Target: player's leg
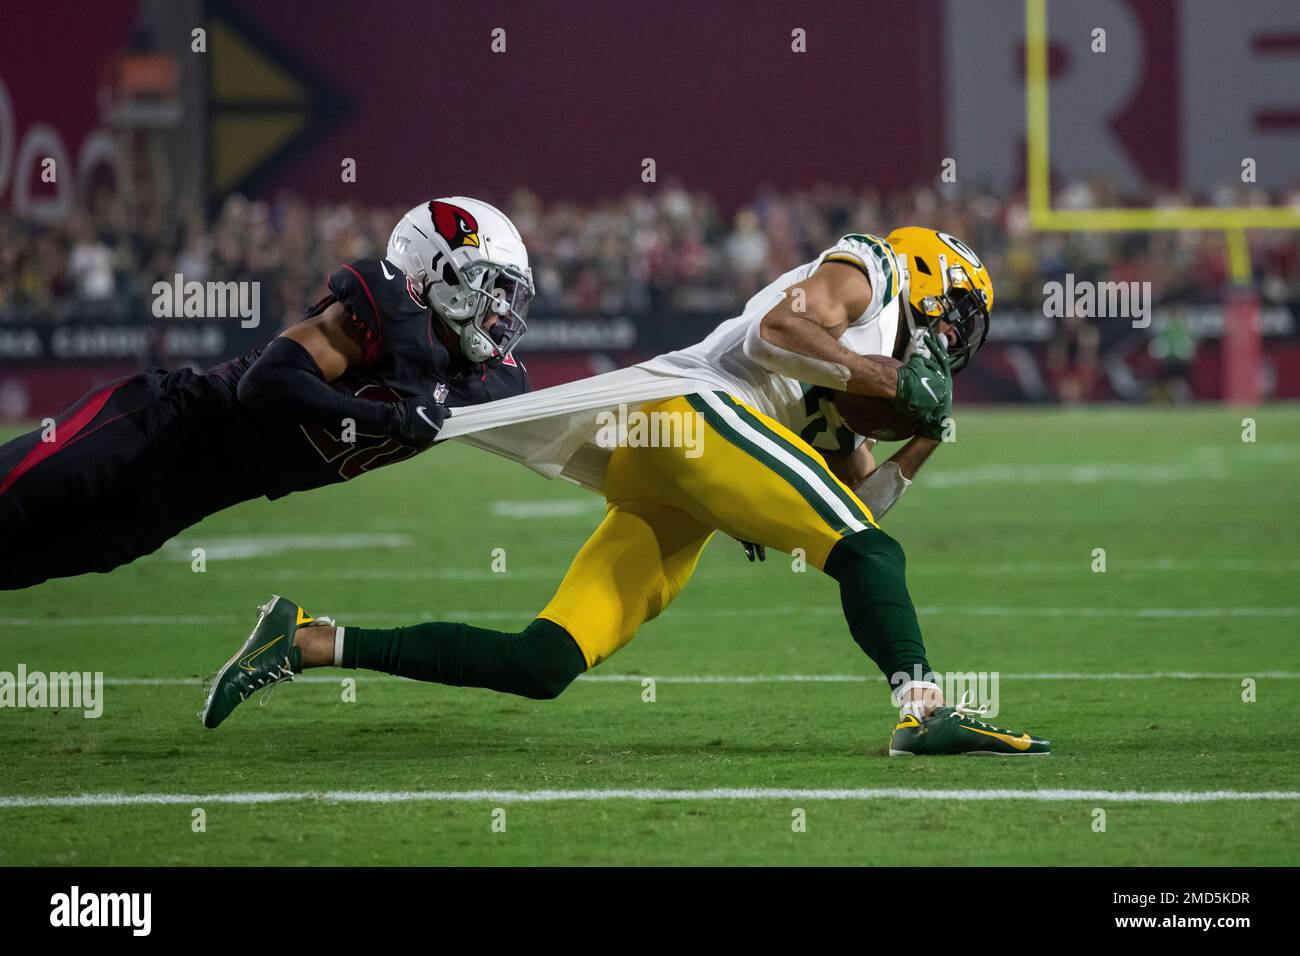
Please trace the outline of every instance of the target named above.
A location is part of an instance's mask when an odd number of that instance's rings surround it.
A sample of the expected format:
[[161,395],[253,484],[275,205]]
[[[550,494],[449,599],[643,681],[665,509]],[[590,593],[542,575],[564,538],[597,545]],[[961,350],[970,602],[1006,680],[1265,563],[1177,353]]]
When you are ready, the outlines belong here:
[[627,501],[611,508],[605,520],[575,559],[556,593],[538,617],[564,627],[581,649],[587,667],[595,667],[630,642],[642,625],[660,615],[680,592],[693,573],[701,552],[714,531],[682,511],[649,501]]
[[660,499],[693,514],[700,522],[742,540],[753,541],[788,553],[801,552],[808,562],[839,581],[843,610],[852,636],[886,676],[898,684],[897,675],[925,675],[930,670],[917,617],[905,583],[905,558],[900,544],[877,526],[864,504],[831,473],[822,457],[796,434],[721,392],[694,395],[643,405],[645,414],[696,415],[703,421],[702,448],[693,458],[672,447],[640,448],[630,457],[642,485],[656,489]]
[[[611,503],[603,520],[572,562],[554,597],[523,632],[505,633],[457,623],[434,623],[382,630],[345,628],[339,648],[339,665],[378,670],[432,682],[482,687],[543,700],[557,696],[580,673],[602,662],[631,640],[642,624],[660,614],[687,582],[712,531],[688,516],[654,503],[633,500]],[[334,663],[332,655],[307,656],[304,662]]]
[[943,707],[942,691],[933,681],[918,622],[905,582],[905,561],[901,546],[876,526],[866,507],[831,473],[817,452],[782,426],[722,393],[710,393],[641,406],[643,412],[698,413],[705,423],[701,453],[689,457],[674,449],[645,448],[630,456],[642,484],[656,489],[660,498],[694,514],[702,522],[737,537],[790,552],[800,547],[810,562],[838,581],[844,614],[853,638],[880,668],[902,699],[904,711],[890,741],[890,755],[981,753],[1003,755],[1037,755],[1051,752],[1049,741],[997,728],[976,719],[965,703]]
[[242,435],[230,426],[231,394],[189,370],[152,369],[91,392],[57,420],[51,430],[40,429],[0,447],[0,539],[7,545],[0,553],[0,589],[22,588],[55,577],[107,571],[157,550],[169,538],[210,514],[260,493],[259,475],[250,463]]
[[626,449],[618,449],[612,459],[606,485],[611,500],[604,519],[576,557],[554,597],[538,617],[520,632],[504,632],[453,622],[432,622],[391,629],[354,628],[310,621],[293,602],[273,597],[251,635],[215,678],[203,715],[205,726],[214,727],[255,690],[313,666],[361,667],[435,683],[479,687],[536,699],[556,698],[580,673],[610,656],[632,638],[641,624],[659,614],[687,582],[712,531],[687,513],[644,499],[645,490],[635,486]]
[[582,654],[567,632],[550,622],[536,619],[520,632],[502,632],[454,622],[431,622],[396,628],[344,628],[325,617],[314,619],[288,599],[275,596],[267,603],[250,635],[214,677],[201,715],[205,727],[215,728],[243,701],[258,689],[279,683],[308,668],[326,666],[369,669],[428,682],[485,688],[535,699],[553,699],[586,668]]
[[143,511],[156,504],[148,434],[148,407],[158,393],[148,374],[119,381],[91,392],[46,428],[37,429],[0,447],[0,539],[6,543],[0,554],[0,590],[26,587],[50,578],[94,571],[106,571],[156,547]]

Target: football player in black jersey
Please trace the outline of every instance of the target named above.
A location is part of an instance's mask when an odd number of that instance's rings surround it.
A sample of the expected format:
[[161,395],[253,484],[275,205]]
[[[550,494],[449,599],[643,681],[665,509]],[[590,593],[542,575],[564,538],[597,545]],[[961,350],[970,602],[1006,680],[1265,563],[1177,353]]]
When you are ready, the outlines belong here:
[[449,407],[476,404],[528,391],[527,373],[511,352],[522,334],[534,289],[523,240],[501,211],[474,199],[454,197],[430,201],[408,212],[392,233],[385,258],[357,260],[340,266],[328,279],[328,293],[297,323],[260,350],[203,372],[155,368],[93,391],[57,419],[50,433],[38,429],[0,447],[0,590],[31,586],[55,577],[107,571],[154,551],[172,536],[214,512],[256,497],[275,498],[347,479],[415,455],[433,444]]

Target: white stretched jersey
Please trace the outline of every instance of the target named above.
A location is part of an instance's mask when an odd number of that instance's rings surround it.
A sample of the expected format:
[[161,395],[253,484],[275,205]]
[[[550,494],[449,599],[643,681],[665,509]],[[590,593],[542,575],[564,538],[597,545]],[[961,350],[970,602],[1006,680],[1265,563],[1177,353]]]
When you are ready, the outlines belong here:
[[822,450],[849,450],[861,441],[842,422],[829,399],[830,391],[769,371],[744,353],[746,334],[785,296],[787,288],[809,277],[824,261],[844,261],[866,270],[873,292],[869,307],[852,322],[838,341],[851,351],[864,355],[892,355],[900,321],[905,322],[900,285],[905,274],[890,244],[872,235],[847,235],[816,259],[785,273],[750,299],[741,315],[723,323],[699,344],[653,358],[639,366],[652,372],[706,381],[771,417]]

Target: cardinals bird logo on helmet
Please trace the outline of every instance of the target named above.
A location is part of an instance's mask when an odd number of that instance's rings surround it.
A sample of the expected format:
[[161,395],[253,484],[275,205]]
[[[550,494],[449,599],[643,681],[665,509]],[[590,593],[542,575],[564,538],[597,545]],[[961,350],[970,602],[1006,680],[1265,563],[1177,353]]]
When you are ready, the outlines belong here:
[[481,247],[478,233],[479,227],[477,221],[472,214],[462,208],[445,201],[433,200],[428,204],[430,215],[436,231],[448,244],[453,249],[465,246]]
[[463,357],[476,364],[501,361],[509,355],[526,330],[526,317],[535,289],[525,245],[517,229],[505,215],[489,204],[467,197],[452,197],[432,200],[408,211],[392,231],[385,258],[405,272],[446,327],[458,337]]

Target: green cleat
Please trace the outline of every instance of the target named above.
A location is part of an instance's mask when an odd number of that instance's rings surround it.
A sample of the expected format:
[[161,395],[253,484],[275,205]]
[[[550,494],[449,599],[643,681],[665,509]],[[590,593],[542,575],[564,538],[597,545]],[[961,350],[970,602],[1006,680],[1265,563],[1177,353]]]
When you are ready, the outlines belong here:
[[942,755],[1025,756],[1051,754],[1051,741],[998,728],[969,716],[973,713],[984,713],[984,708],[976,709],[971,706],[969,696],[965,696],[959,705],[940,707],[934,710],[930,717],[922,721],[911,715],[905,715],[896,726],[890,745],[889,756]]
[[[271,688],[282,682],[290,681],[302,670],[301,649],[293,645],[296,628],[315,622],[299,605],[274,594],[267,603],[261,606],[259,619],[247,640],[214,676],[201,716],[204,726],[210,729],[219,726],[239,704],[260,688]],[[325,617],[318,622],[332,623]]]

